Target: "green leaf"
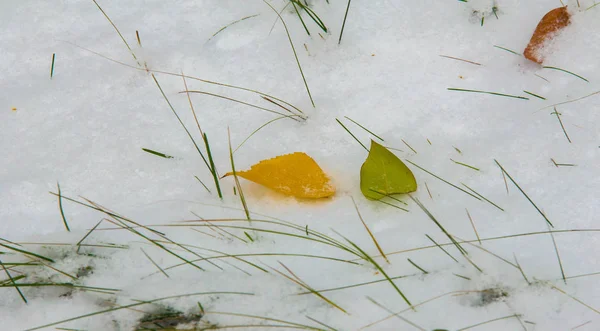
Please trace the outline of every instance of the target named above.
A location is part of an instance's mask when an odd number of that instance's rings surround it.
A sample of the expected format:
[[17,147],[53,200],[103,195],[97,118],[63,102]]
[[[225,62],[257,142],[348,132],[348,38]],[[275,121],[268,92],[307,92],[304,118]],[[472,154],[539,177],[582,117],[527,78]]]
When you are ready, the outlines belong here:
[[370,199],[378,200],[388,195],[412,192],[417,189],[416,179],[410,169],[396,156],[385,147],[372,140],[371,141],[371,147],[367,158],[361,168],[360,176],[361,180],[360,184],[361,190],[364,196]]

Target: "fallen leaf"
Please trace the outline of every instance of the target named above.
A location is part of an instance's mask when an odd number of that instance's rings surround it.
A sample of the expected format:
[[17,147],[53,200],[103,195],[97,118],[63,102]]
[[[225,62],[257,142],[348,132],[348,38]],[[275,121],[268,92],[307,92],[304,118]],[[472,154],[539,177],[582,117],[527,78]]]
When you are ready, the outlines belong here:
[[[236,171],[236,175],[285,194],[300,198],[308,198],[312,199],[329,197],[335,194],[335,188],[330,182],[328,177],[311,157],[304,153],[300,152],[278,156],[274,158],[262,161],[254,165],[248,171]],[[233,175],[230,171],[222,177]]]
[[412,192],[417,189],[416,179],[410,169],[395,155],[383,146],[372,140],[371,141],[371,147],[367,158],[361,168],[360,175],[360,185],[363,195],[368,198],[378,200],[388,195],[395,194]]
[[570,24],[570,14],[569,14],[566,6],[564,7],[556,8],[547,13],[541,20],[537,26],[533,34],[529,43],[524,52],[524,56],[528,59],[539,64],[542,64],[544,57],[540,51],[543,47],[545,42],[553,38],[556,32]]

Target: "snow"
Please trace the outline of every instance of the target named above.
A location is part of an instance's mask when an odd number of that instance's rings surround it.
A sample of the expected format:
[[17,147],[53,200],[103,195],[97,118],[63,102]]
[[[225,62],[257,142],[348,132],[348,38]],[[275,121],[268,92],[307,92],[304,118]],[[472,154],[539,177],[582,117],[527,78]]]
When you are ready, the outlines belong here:
[[[198,313],[198,301],[207,312],[201,321],[223,325],[273,324],[277,322],[222,314],[216,312],[256,315],[324,328],[309,317],[339,330],[366,330],[458,329],[510,315],[520,316],[489,322],[472,330],[569,330],[585,323],[578,330],[599,329],[600,289],[597,283],[600,248],[597,231],[570,231],[553,234],[567,280],[565,284],[545,219],[508,178],[508,195],[498,161],[558,230],[596,229],[599,218],[600,94],[577,100],[599,90],[599,6],[587,10],[577,9],[577,1],[570,1],[573,22],[553,40],[544,64],[582,75],[588,82],[567,73],[541,67],[496,46],[522,52],[541,16],[561,3],[542,1],[352,1],[341,44],[337,44],[347,2],[314,0],[310,5],[331,31],[326,35],[305,15],[309,37],[291,8],[282,11],[317,108],[311,105],[283,27],[269,7],[262,1],[206,0],[199,1],[103,0],[98,2],[125,37],[142,66],[176,75],[154,72],[167,97],[195,138],[200,140],[179,73],[262,91],[298,106],[309,118],[304,122],[280,119],[260,130],[235,153],[236,170],[246,169],[259,161],[287,153],[304,152],[313,157],[337,187],[336,197],[317,202],[298,201],[241,179],[244,195],[254,220],[248,224],[232,177],[222,179],[223,199],[216,197],[213,179],[151,77],[136,61],[93,1],[44,2],[25,0],[0,2],[0,82],[0,148],[0,244],[17,247],[1,239],[21,243],[21,248],[54,259],[52,267],[72,275],[89,266],[94,271],[75,280],[43,265],[11,267],[11,276],[27,275],[18,284],[42,282],[68,283],[121,290],[111,294],[55,287],[20,287],[29,304],[25,304],[13,286],[0,289],[1,330],[24,330],[143,300],[201,292],[247,292],[255,295],[207,294],[160,301],[183,312]],[[395,154],[468,191],[462,182],[505,210],[476,199],[408,163],[420,187],[414,194],[451,235],[467,240],[477,240],[466,211],[470,214],[481,238],[498,238],[462,245],[480,272],[452,246],[444,247],[459,263],[433,245],[426,234],[439,243],[449,243],[448,237],[408,196],[401,196],[410,212],[364,199],[359,188],[359,170],[368,153],[335,121],[340,119],[365,145],[373,137],[343,117],[350,118],[382,137]],[[228,128],[234,148],[260,126],[279,116],[208,95],[190,94],[203,130],[207,134],[218,171],[222,174],[230,170]],[[196,262],[205,272],[187,264],[161,273],[142,249],[163,269],[183,261],[128,230],[117,229],[108,215],[63,199],[64,213],[71,231],[66,232],[55,195],[59,182],[62,195],[85,202],[80,196],[160,232],[184,247],[164,244],[174,253],[186,259],[233,254],[279,253],[326,256],[358,263],[294,256],[244,256],[245,261],[220,258]],[[305,236],[304,230],[317,231],[346,244],[340,233],[373,257],[380,255],[355,210],[351,197],[391,263],[378,256],[375,260],[390,277],[407,276],[394,282],[415,307],[413,312],[388,281],[322,293],[347,314],[314,295],[294,295],[306,290],[272,269],[293,277],[286,268],[315,290],[383,280],[382,272],[348,252],[319,242],[257,230],[267,229]],[[133,330],[138,320],[154,305],[146,304],[46,327],[85,330]],[[275,110],[280,109],[252,93],[186,79],[189,89],[214,93]],[[249,229],[222,228],[238,237],[183,220],[198,220],[198,215],[218,226],[235,225]],[[0,259],[3,263],[32,261],[2,246]],[[104,220],[83,243],[124,245],[128,247],[74,247],[99,221]],[[447,90],[451,88],[479,90],[522,96],[530,100]],[[508,295],[481,302],[487,289],[500,289]],[[297,230],[259,221],[280,219],[298,226]],[[556,107],[572,144],[567,140],[551,105],[566,102]],[[141,151],[144,147],[174,156],[168,160]],[[230,26],[211,38],[214,33],[231,22],[259,14]],[[136,228],[150,238],[164,240],[146,229]],[[280,11],[287,1],[275,0],[270,3]],[[50,62],[56,53],[54,76],[50,80]],[[396,311],[419,328],[389,314]],[[478,167],[479,172],[457,164],[449,159]],[[595,2],[581,0],[581,8],[590,8]],[[207,192],[193,176],[198,176],[212,192]],[[408,258],[426,271],[425,275],[408,262]],[[454,60],[441,55],[473,61],[481,65]],[[544,100],[525,94],[524,90],[543,96]],[[515,257],[531,285],[516,267]],[[142,47],[136,43],[135,30],[140,34]],[[496,5],[498,19],[489,11]],[[498,237],[543,232],[526,236]]]

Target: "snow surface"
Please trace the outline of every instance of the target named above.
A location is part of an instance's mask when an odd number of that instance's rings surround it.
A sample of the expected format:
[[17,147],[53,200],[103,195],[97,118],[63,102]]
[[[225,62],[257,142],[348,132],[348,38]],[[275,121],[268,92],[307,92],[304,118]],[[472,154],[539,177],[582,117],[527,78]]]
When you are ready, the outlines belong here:
[[[306,316],[340,330],[409,330],[458,329],[515,314],[519,315],[471,328],[475,330],[572,330],[600,330],[600,288],[597,275],[580,276],[600,271],[598,232],[588,231],[553,234],[567,280],[563,282],[554,246],[544,218],[509,180],[509,194],[495,158],[551,221],[555,230],[596,229],[599,215],[600,107],[598,95],[556,107],[572,144],[566,138],[551,105],[583,97],[599,90],[600,7],[573,11],[572,23],[549,46],[545,64],[582,75],[588,82],[561,71],[545,69],[494,45],[522,52],[541,16],[561,4],[557,1],[496,0],[498,19],[488,10],[493,1],[352,1],[341,45],[338,40],[347,2],[338,0],[309,2],[331,31],[326,35],[304,15],[310,38],[291,8],[282,11],[317,108],[312,108],[283,28],[272,10],[260,0],[98,1],[149,70],[162,70],[263,91],[296,105],[309,117],[304,123],[282,118],[253,135],[235,154],[236,168],[245,169],[263,159],[298,151],[309,153],[332,178],[339,191],[334,198],[317,202],[296,201],[242,180],[243,191],[255,222],[237,221],[255,241],[251,242],[239,228],[227,230],[248,243],[212,228],[153,227],[187,248],[164,244],[183,258],[261,253],[318,255],[359,262],[355,264],[322,259],[279,255],[242,257],[270,273],[229,257],[197,262],[205,271],[187,265],[167,270],[167,279],[142,252],[142,248],[162,269],[182,261],[138,236],[105,221],[83,243],[128,245],[128,249],[83,246],[77,255],[75,244],[106,215],[64,200],[62,206],[71,231],[66,233],[55,196],[58,181],[65,197],[84,197],[144,225],[166,225],[201,218],[215,220],[214,225],[232,225],[220,220],[245,218],[238,195],[233,195],[234,178],[221,179],[225,198],[216,197],[212,178],[148,72],[121,65],[138,66],[113,28],[91,0],[35,1],[0,1],[0,134],[0,238],[23,244],[21,248],[55,259],[52,267],[73,275],[88,265],[94,272],[75,281],[47,267],[10,267],[12,277],[27,275],[17,283],[52,282],[121,289],[116,295],[61,288],[21,288],[29,304],[24,304],[14,287],[3,287],[0,293],[1,330],[23,330],[142,300],[196,292],[233,291],[254,293],[252,297],[230,294],[185,297],[162,302],[184,312],[197,312],[199,301],[207,312],[202,321],[223,325],[274,324],[278,322],[214,313],[226,312],[270,317],[326,329]],[[397,155],[464,189],[463,182],[505,210],[475,199],[410,164],[420,187],[414,194],[450,233],[460,239],[476,239],[466,208],[482,239],[528,233],[537,234],[492,240],[463,245],[479,272],[452,246],[444,247],[459,263],[437,248],[414,249],[432,245],[426,234],[441,244],[450,240],[408,196],[408,212],[363,198],[359,188],[359,170],[367,152],[334,120],[338,118],[366,145],[371,135],[346,120],[345,115],[381,136]],[[230,171],[227,128],[234,148],[253,131],[277,115],[206,95],[191,95],[220,173]],[[347,311],[347,315],[315,295],[294,295],[306,290],[271,269],[288,274],[279,261],[313,289],[320,290],[384,279],[372,265],[343,250],[314,241],[255,230],[271,229],[305,237],[305,232],[259,222],[278,218],[343,241],[342,234],[374,257],[379,254],[355,210],[351,197],[391,263],[375,258],[390,277],[408,275],[394,282],[415,307],[414,312],[387,281],[321,294]],[[83,318],[51,327],[84,330],[131,330],[151,304]],[[164,91],[195,138],[199,140],[181,77],[155,73]],[[280,111],[255,94],[187,79],[188,88],[227,96]],[[447,90],[452,87],[527,96],[529,100]],[[1,262],[30,262],[26,257],[1,247]],[[508,295],[492,300],[478,291],[499,288]],[[168,160],[141,151],[144,147],[174,156]],[[209,40],[213,34],[232,21],[258,14],[227,28]],[[52,53],[57,56],[52,80],[49,76]],[[450,159],[480,168],[478,172],[454,163]],[[160,239],[155,233],[137,228],[149,238]],[[197,176],[213,191],[209,194],[193,176]],[[409,263],[408,258],[430,273],[424,274]],[[476,61],[480,66],[440,56]],[[516,268],[515,256],[530,282]],[[142,47],[137,45],[134,31],[139,30]],[[543,96],[546,100],[524,94],[524,90]],[[270,2],[280,11],[285,1]],[[388,313],[398,312],[413,325]],[[577,166],[554,166],[553,161]],[[585,9],[595,2],[582,0]],[[390,311],[370,302],[370,297]]]

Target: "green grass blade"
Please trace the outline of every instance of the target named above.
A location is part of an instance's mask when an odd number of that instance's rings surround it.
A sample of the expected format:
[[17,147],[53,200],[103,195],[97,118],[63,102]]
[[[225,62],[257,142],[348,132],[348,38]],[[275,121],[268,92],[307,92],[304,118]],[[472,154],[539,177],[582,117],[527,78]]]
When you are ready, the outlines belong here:
[[500,164],[497,160],[494,160],[495,162],[511,181],[526,198],[534,207],[538,212],[545,220],[551,227],[554,227],[552,223],[550,221],[546,216],[537,206],[521,188],[512,177]]
[[311,102],[312,106],[315,107],[315,104],[311,93],[309,88],[299,60],[293,43],[286,23],[285,22],[282,17],[276,9],[270,4],[265,0],[262,1],[269,6],[277,15],[281,21],[284,27],[291,47],[297,64],[300,72],[306,89]]
[[62,202],[62,198],[60,186],[58,182],[57,183],[58,201],[60,213],[64,224],[67,231],[70,232],[70,229],[67,222],[64,212]]
[[151,154],[164,158],[169,159],[174,157],[160,152],[158,152],[150,149],[144,148],[140,148],[144,151]]
[[343,23],[341,29],[340,36],[338,41],[338,45],[342,43],[341,42],[345,26],[349,10],[351,2],[351,0],[348,0],[348,2],[345,13]]

